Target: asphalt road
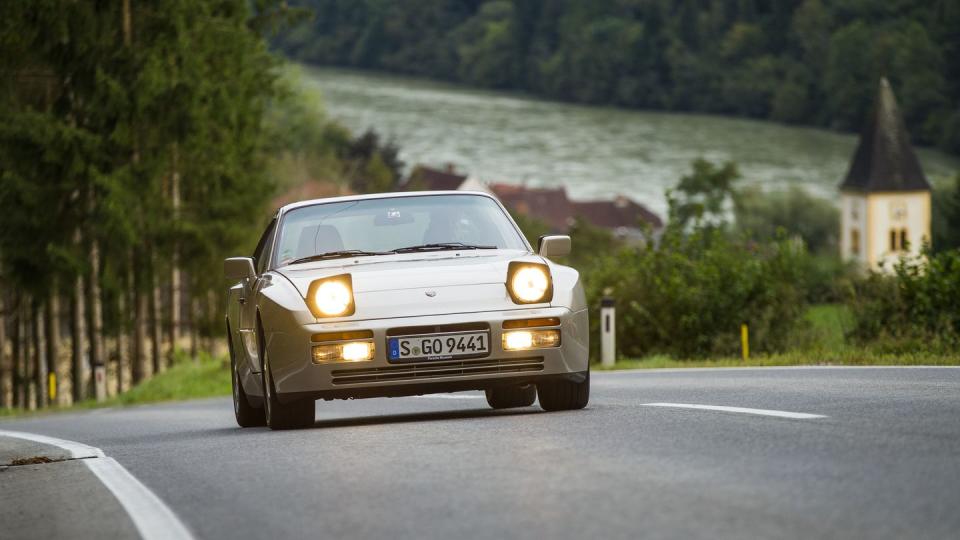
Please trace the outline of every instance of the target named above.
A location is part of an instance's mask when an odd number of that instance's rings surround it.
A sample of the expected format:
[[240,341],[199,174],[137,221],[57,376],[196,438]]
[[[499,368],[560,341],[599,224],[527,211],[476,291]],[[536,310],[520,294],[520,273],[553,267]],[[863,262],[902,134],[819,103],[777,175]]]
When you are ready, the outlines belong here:
[[[492,412],[478,393],[434,397],[318,402],[315,428],[284,433],[235,427],[229,398],[3,421],[0,427],[78,441],[101,448],[164,500],[198,538],[656,538],[960,538],[960,368],[789,368],[781,369],[689,370],[595,373],[590,406],[581,412],[546,413],[535,407]],[[137,536],[124,510],[74,461],[10,467],[0,471],[0,538]],[[807,413],[823,418],[795,418],[661,406],[648,403],[715,405]],[[7,450],[20,443],[0,437],[0,456]],[[20,447],[29,454],[43,449]]]

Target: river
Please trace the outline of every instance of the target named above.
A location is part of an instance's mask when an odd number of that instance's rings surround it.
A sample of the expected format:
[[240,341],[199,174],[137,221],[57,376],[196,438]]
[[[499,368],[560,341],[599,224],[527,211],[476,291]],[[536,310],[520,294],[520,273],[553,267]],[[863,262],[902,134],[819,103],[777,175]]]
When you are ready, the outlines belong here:
[[[328,114],[357,133],[370,127],[398,144],[407,167],[420,163],[438,166],[454,164],[458,170],[481,179],[534,186],[565,186],[573,199],[606,198],[620,193],[631,197],[663,215],[666,208],[664,192],[690,170],[690,162],[699,157],[718,162],[732,159],[738,164],[745,183],[776,189],[798,184],[819,195],[832,198],[846,171],[857,140],[853,135],[753,120],[707,115],[663,113],[557,103],[518,94],[480,90],[419,79],[362,72],[322,68],[305,68],[303,80],[306,87],[320,91]],[[930,181],[944,181],[960,170],[960,159],[924,147],[917,152]]]

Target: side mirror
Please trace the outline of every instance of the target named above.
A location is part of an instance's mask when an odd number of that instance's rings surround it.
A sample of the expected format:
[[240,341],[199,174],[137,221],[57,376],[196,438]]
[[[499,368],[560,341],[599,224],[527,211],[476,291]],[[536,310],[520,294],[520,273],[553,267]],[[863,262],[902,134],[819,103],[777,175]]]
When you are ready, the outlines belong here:
[[252,258],[248,257],[232,257],[224,260],[224,274],[227,279],[234,280],[240,280],[250,278],[256,276]]
[[560,257],[569,255],[571,251],[571,240],[569,236],[563,235],[550,235],[546,236],[541,236],[539,240],[538,252],[540,256],[547,258]]

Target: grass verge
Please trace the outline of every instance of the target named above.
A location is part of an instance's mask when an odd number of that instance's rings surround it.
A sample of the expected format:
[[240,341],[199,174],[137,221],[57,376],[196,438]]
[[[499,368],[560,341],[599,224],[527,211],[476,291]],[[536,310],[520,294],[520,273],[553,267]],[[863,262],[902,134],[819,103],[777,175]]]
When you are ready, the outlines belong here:
[[169,401],[231,395],[231,380],[228,360],[222,357],[214,357],[201,353],[195,361],[182,357],[165,371],[141,383],[130,390],[99,403],[95,400],[86,400],[68,407],[52,407],[35,411],[26,411],[19,409],[8,409],[0,408],[0,417],[10,417],[106,407],[126,406]]
[[676,368],[729,367],[814,366],[960,366],[960,354],[946,355],[920,352],[914,353],[883,353],[861,348],[845,347],[840,349],[792,351],[776,354],[754,356],[746,360],[739,358],[693,359],[677,359],[667,356],[659,355],[638,359],[620,359],[612,368],[605,368],[596,363],[591,369],[605,370]]

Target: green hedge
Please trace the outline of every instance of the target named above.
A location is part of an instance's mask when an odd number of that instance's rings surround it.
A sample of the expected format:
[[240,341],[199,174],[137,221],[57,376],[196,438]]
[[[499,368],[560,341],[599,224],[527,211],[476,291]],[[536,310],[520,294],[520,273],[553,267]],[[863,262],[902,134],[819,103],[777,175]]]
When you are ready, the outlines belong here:
[[847,301],[851,308],[855,322],[849,337],[860,343],[873,343],[890,351],[928,351],[955,350],[960,344],[960,249],[932,255],[928,252],[920,257],[902,259],[895,267],[892,275],[873,273],[851,284]]
[[[799,242],[781,241],[760,244],[734,240],[720,232],[699,231],[689,235],[667,233],[660,242],[623,250],[598,262],[585,276],[590,302],[595,310],[604,294],[611,294],[617,301],[617,338],[619,353],[632,358],[661,353],[683,358],[738,354],[740,347],[740,324],[749,324],[752,349],[762,353],[788,349],[792,334],[806,308],[805,280],[802,274],[808,255]],[[597,335],[598,318],[593,318],[593,335]]]

